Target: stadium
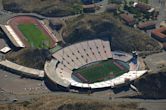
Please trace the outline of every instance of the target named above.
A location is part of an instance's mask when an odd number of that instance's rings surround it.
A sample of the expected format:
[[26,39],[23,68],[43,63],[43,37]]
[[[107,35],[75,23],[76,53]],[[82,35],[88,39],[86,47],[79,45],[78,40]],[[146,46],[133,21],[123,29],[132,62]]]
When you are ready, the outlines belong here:
[[17,47],[27,47],[44,48],[51,48],[55,46],[57,41],[56,38],[51,32],[45,24],[41,21],[33,17],[27,16],[17,16],[15,17],[14,17],[9,20],[8,19],[7,25],[2,26],[2,28],[5,32],[13,44]]
[[127,53],[119,51],[111,51],[111,49],[110,42],[107,40],[95,39],[93,40],[85,41],[68,46],[56,52],[52,55],[53,58],[45,63],[45,72],[47,76],[50,80],[56,84],[60,85],[67,88],[74,87],[80,88],[97,89],[111,87],[111,88],[127,83],[136,79],[143,75],[148,71],[146,70],[141,70],[139,67],[140,64],[136,54],[131,55]]

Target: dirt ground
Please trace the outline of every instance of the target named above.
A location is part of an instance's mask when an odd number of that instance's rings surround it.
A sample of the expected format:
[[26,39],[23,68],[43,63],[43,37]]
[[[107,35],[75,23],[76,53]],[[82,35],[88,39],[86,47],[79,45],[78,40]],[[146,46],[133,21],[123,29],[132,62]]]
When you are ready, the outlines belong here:
[[166,53],[164,50],[163,52],[151,55],[147,56],[145,59],[145,61],[147,65],[150,69],[151,72],[154,73],[159,71],[164,67],[166,67]]

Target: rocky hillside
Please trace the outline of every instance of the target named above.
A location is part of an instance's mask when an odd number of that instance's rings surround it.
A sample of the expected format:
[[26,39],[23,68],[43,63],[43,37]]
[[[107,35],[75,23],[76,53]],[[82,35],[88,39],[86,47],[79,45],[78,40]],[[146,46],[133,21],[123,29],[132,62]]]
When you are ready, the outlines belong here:
[[43,69],[44,67],[45,62],[48,58],[50,55],[49,51],[44,49],[37,49],[27,48],[16,52],[9,52],[6,56],[7,59],[18,64],[33,68],[39,69]]
[[121,50],[125,51],[130,52],[134,50],[140,51],[144,51],[148,50],[149,51],[153,51],[160,50],[160,47],[158,43],[150,37],[145,34],[139,30],[125,26],[119,19],[119,18],[112,15],[108,13],[103,13],[105,14],[97,15],[83,15],[76,18],[70,20],[65,22],[67,23],[66,30],[64,30],[63,36],[66,37],[65,39],[67,43],[71,43],[78,42],[84,40],[98,38],[108,38],[111,42],[111,46],[113,50]]
[[56,96],[49,95],[45,96],[42,96],[38,98],[33,99],[30,101],[26,101],[13,104],[0,104],[0,110],[147,110],[145,109],[139,109],[137,103],[131,103],[133,102],[127,103],[128,102],[120,103],[116,103],[105,101],[95,101],[90,99],[86,99],[78,98],[68,96]]
[[166,82],[165,84],[166,80],[166,68],[165,71],[159,72],[161,73],[153,74],[149,74],[140,79],[136,81],[135,80],[135,85],[139,90],[142,94],[141,97],[144,98],[164,99],[166,98]]
[[2,0],[2,2],[4,9],[9,11],[16,12],[33,12],[41,14],[47,16],[63,16],[75,14],[79,9],[80,8],[81,8],[80,4],[81,4],[79,0]]

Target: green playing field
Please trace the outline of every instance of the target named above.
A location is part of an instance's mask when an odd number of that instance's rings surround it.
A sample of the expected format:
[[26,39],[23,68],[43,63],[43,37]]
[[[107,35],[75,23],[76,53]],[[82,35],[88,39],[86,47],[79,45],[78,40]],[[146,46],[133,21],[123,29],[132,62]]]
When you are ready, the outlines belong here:
[[[74,74],[79,74],[85,78],[87,80],[92,83],[95,82],[105,80],[116,77],[128,71],[128,68],[123,67],[123,69],[119,67],[112,62],[114,62],[111,58],[110,60],[104,61],[97,63],[91,64],[87,66],[85,66],[79,69],[74,71]],[[128,65],[127,62],[126,65]]]
[[34,24],[19,24],[18,27],[19,29],[26,38],[28,42],[29,42],[32,47],[41,48],[48,48],[50,45],[50,40],[48,36]]

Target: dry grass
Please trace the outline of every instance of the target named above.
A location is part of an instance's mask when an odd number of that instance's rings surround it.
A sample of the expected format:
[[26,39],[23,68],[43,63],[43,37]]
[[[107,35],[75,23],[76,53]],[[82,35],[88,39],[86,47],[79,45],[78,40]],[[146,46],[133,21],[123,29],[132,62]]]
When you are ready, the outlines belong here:
[[4,8],[5,9],[10,11],[19,12],[34,12],[45,15],[50,16],[60,16],[64,15],[73,14],[73,8],[72,8],[74,3],[80,4],[79,0],[4,0],[2,1]]
[[67,96],[69,97],[63,96],[58,96],[46,95],[48,96],[44,96],[34,99],[30,102],[24,102],[16,104],[8,104],[0,105],[0,110],[140,110],[137,107],[137,103],[116,103],[99,101],[95,101],[90,99],[90,100],[79,98],[73,97]]
[[121,50],[125,51],[130,52],[134,50],[141,51],[153,51],[160,50],[160,47],[158,43],[150,37],[139,30],[125,26],[119,19],[119,18],[112,15],[108,13],[102,13],[104,14],[96,15],[84,15],[80,16],[77,18],[71,19],[68,21],[66,21],[67,26],[63,33],[64,37],[68,37],[66,38],[66,42],[71,43],[78,42],[84,40],[96,38],[108,38],[111,40],[112,44],[112,49],[117,50]]

